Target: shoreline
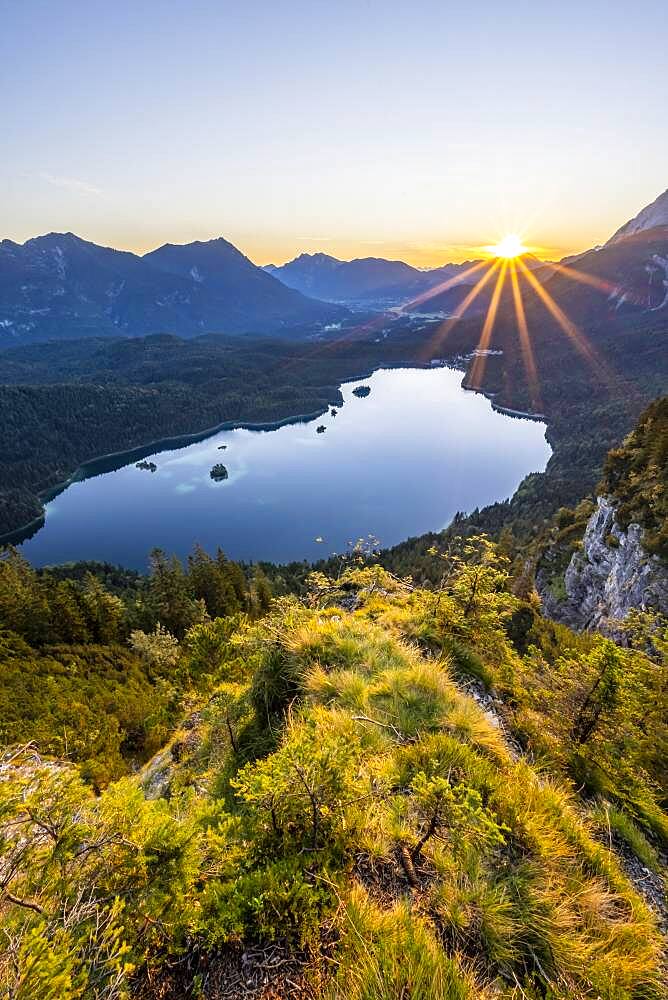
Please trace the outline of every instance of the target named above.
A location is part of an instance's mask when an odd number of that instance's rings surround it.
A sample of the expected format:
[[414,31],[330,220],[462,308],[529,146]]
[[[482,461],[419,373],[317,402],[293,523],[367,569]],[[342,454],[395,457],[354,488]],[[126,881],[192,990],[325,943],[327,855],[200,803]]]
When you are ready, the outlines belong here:
[[[154,454],[186,447],[195,444],[226,430],[272,431],[291,424],[312,422],[323,415],[335,403],[328,403],[326,407],[304,414],[291,415],[271,421],[226,420],[200,431],[160,438],[127,450],[106,453],[84,461],[65,480],[35,494],[41,504],[46,505],[75,483],[107,473]],[[391,364],[379,364],[362,373],[347,377],[338,384],[338,392],[345,385],[369,378],[378,371],[407,369],[430,370],[440,367],[446,367],[466,374],[466,366],[461,363],[463,359],[456,357],[451,360],[445,359],[439,364],[411,362]],[[0,535],[0,546],[19,545],[33,537],[45,524],[46,514],[44,508],[41,514],[23,525]],[[492,409],[504,415],[547,423],[545,415],[528,413],[499,405],[494,402],[495,393],[467,386],[462,378],[461,389],[483,395],[490,403]]]
[[523,419],[527,419],[538,422],[548,423],[548,418],[546,414],[535,413],[528,411],[524,411],[505,406],[495,402],[495,397],[499,394],[472,387],[462,382],[462,387],[465,391],[477,393],[484,396],[489,400],[493,410],[502,414]]
[[[47,504],[75,483],[96,477],[152,455],[198,443],[222,431],[241,429],[260,431],[270,431],[292,423],[311,422],[323,414],[326,410],[321,409],[310,413],[293,415],[273,421],[262,422],[242,421],[225,421],[198,432],[157,439],[128,450],[106,453],[81,463],[67,479],[35,494],[42,504]],[[24,525],[0,535],[0,545],[20,543],[26,540],[45,523],[45,511]],[[103,468],[95,468],[103,464],[109,467]]]
[[[159,438],[133,448],[99,455],[80,463],[66,479],[34,494],[42,505],[48,504],[73,484],[122,467],[135,460],[139,461],[151,455],[197,443],[226,430],[244,429],[254,431],[271,431],[293,423],[308,423],[321,417],[335,403],[328,403],[327,407],[304,414],[292,414],[272,421],[226,420],[200,431]],[[33,536],[45,524],[45,510],[41,514],[28,522],[0,535],[0,546],[19,544]],[[348,377],[339,384],[338,392],[344,384],[371,377],[382,365],[360,374]],[[424,368],[429,366],[408,363],[387,367],[398,368]],[[109,468],[97,468],[106,464]]]
[[523,411],[504,406],[495,403],[490,396],[490,401],[493,409],[498,412],[506,415],[541,422],[547,422],[547,418],[545,414],[532,413],[527,411]]

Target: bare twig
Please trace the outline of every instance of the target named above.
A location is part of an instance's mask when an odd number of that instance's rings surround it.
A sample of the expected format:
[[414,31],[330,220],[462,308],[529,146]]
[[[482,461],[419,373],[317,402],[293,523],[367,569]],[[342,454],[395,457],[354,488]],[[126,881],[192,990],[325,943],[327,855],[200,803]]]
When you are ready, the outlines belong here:
[[30,900],[25,900],[15,896],[9,892],[5,892],[4,897],[10,902],[17,906],[31,910],[39,914],[44,914],[44,909],[37,903]]

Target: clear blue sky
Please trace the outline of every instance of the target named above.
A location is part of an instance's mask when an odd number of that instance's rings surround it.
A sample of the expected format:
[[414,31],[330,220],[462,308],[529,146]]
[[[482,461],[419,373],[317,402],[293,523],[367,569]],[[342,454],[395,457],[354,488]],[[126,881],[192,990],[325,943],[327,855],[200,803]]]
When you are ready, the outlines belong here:
[[469,256],[472,248],[519,228],[531,244],[564,253],[598,243],[668,186],[668,7],[659,0],[497,3],[285,0],[234,2],[206,0],[0,0],[0,124],[0,235],[20,240],[51,230],[71,230],[97,242],[143,251],[160,244],[225,235],[259,263],[284,260],[309,249],[345,256],[393,255],[424,265]]

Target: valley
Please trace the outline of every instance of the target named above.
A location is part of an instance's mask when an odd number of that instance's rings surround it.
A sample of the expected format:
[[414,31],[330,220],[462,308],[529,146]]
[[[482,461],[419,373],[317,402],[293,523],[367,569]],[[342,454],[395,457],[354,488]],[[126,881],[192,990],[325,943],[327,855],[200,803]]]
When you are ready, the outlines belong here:
[[[662,307],[657,272],[646,267],[660,252],[668,254],[668,243],[661,229],[587,255],[578,263],[584,282],[550,266],[541,280],[561,309],[577,320],[591,356],[586,357],[576,337],[568,336],[531,287],[526,292],[525,321],[531,336],[532,362],[538,378],[528,379],[526,352],[519,337],[512,290],[507,281],[499,294],[490,354],[476,362],[473,354],[484,333],[486,311],[432,321],[395,313],[353,322],[348,331],[297,339],[208,335],[185,339],[166,334],[127,338],[92,338],[9,347],[0,353],[0,415],[6,428],[0,460],[0,533],[7,538],[43,515],[43,501],[80,466],[106,454],[146,448],[155,440],[201,433],[226,421],[260,423],[325,411],[341,402],[339,384],[382,366],[429,365],[434,358],[444,358],[464,368],[463,385],[489,393],[500,408],[544,414],[553,455],[544,474],[531,477],[509,504],[490,508],[483,522],[493,533],[506,524],[522,536],[547,523],[558,506],[571,505],[595,489],[606,452],[628,432],[645,406],[665,389],[666,308]],[[612,300],[606,289],[614,284],[620,291]],[[489,303],[489,283],[480,296]]]
[[[21,545],[21,553],[35,566],[92,559],[111,562],[144,571],[150,549],[156,545],[184,559],[196,543],[213,552],[220,545],[231,558],[247,562],[313,560],[336,552],[345,554],[349,543],[373,536],[383,548],[415,535],[445,527],[457,511],[467,511],[510,496],[527,473],[542,471],[550,455],[542,423],[500,415],[481,394],[466,393],[460,386],[461,373],[447,368],[378,370],[367,380],[367,394],[354,381],[342,384],[336,407],[317,419],[292,421],[274,429],[249,426],[224,430],[194,444],[176,442],[151,452],[138,470],[135,456],[118,456],[113,472],[110,460],[89,464],[85,475],[47,505],[45,526]],[[226,476],[220,485],[210,475],[223,450]]]
[[0,1000],[668,1000],[668,70],[665,2],[526,4],[360,3],[28,0],[2,4],[0,231]]
[[[71,277],[47,236],[26,251],[35,276],[11,307],[21,333],[0,350],[0,531],[14,543],[0,557],[0,789],[5,867],[0,866],[0,924],[10,944],[0,975],[16,1000],[56,1000],[52,985],[70,1000],[385,998],[545,1000],[661,1000],[666,986],[667,721],[666,522],[667,468],[665,226],[642,228],[662,204],[605,246],[562,263],[495,261],[425,274],[392,261],[296,261],[331,301],[307,299],[221,242],[164,247],[142,258],[68,243],[75,264],[96,265]],[[63,300],[59,314],[25,312],[27,293]],[[109,269],[128,283],[109,301]],[[291,293],[290,321],[275,320]]]

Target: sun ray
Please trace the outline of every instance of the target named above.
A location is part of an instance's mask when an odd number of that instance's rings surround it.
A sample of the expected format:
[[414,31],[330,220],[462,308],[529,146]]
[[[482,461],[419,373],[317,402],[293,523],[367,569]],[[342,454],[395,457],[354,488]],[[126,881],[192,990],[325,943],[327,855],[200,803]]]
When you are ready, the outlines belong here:
[[425,357],[431,357],[436,349],[440,348],[454,326],[462,317],[466,311],[475,300],[501,265],[501,260],[495,260],[488,269],[454,310],[453,314],[440,324],[433,335],[425,345]]
[[[469,289],[451,315],[438,325],[423,347],[421,357],[434,359],[457,322],[462,318],[492,279],[496,277],[471,368],[469,382],[471,388],[481,388],[487,363],[487,356],[505,284],[509,276],[520,350],[532,409],[541,413],[543,406],[538,365],[529,329],[520,278],[528,282],[539,299],[567,336],[575,348],[586,360],[603,382],[610,385],[617,377],[540,281],[539,277],[525,261],[530,259],[543,267],[604,292],[616,291],[616,286],[564,264],[540,261],[531,250],[511,256],[509,243],[507,255],[498,254],[495,258],[478,261],[461,272],[388,313],[377,315],[347,330],[343,336],[314,346],[298,356],[283,362],[281,367],[291,367],[308,355],[334,352],[354,340],[367,338],[391,321],[391,314],[398,318],[411,307],[426,301],[454,286],[463,285]],[[482,272],[472,287],[468,286],[467,279]]]
[[489,260],[483,260],[472,265],[465,270],[422,293],[418,296],[404,304],[400,309],[402,313],[409,309],[421,304],[457,285],[466,283],[466,279],[476,273],[489,264]]
[[[388,313],[383,313],[351,328],[342,336],[315,347],[278,365],[277,372],[297,366],[302,360],[315,354],[334,352],[345,345],[379,331],[390,321]],[[401,315],[412,306],[428,300],[439,293],[457,285],[466,283],[466,279],[486,267],[492,271],[494,267],[487,258],[472,265],[452,278],[427,291],[394,311],[396,315]],[[460,304],[446,322],[456,321],[475,299],[486,282],[488,276],[486,273]],[[424,355],[430,347],[427,343]]]
[[601,378],[606,382],[610,380],[610,374],[607,370],[605,364],[575,325],[567,316],[522,260],[518,258],[517,262],[524,276],[550,313],[579,352],[598,373]]
[[[594,288],[608,295],[618,292],[618,286],[599,277],[581,271],[569,265],[557,262],[548,262],[540,261],[540,264],[575,281]],[[532,254],[530,255],[534,260],[539,261],[539,259]]]
[[537,368],[525,313],[524,305],[518,279],[516,260],[511,260],[510,268],[511,285],[517,324],[519,333],[521,350],[528,383],[532,409],[541,411],[542,405]]
[[509,259],[503,259],[484,322],[472,368],[470,381],[473,388],[479,387],[482,383],[487,357],[485,353],[489,348],[490,343],[500,299],[509,265]]

